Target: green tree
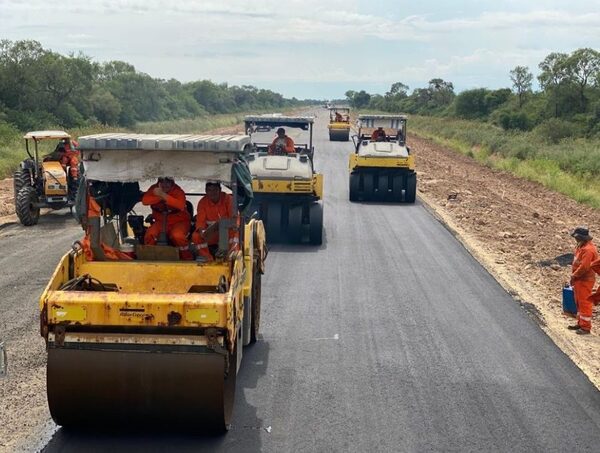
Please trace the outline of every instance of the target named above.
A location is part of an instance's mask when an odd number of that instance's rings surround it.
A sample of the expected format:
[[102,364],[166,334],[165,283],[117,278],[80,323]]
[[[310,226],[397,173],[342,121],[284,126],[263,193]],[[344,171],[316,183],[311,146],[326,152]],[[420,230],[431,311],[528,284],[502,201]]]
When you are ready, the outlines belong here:
[[564,53],[550,53],[539,65],[539,69],[542,71],[538,77],[538,81],[543,89],[550,94],[554,104],[554,113],[555,117],[559,117],[559,108],[560,88],[568,84],[570,77],[567,70],[566,63],[569,56]]
[[510,72],[510,78],[516,91],[518,95],[519,103],[519,108],[521,108],[523,104],[523,99],[525,94],[531,91],[533,76],[528,67],[522,66],[517,66],[512,70]]
[[587,111],[587,99],[585,93],[587,86],[597,78],[600,71],[600,52],[589,48],[583,48],[575,51],[568,57],[564,63],[566,75],[577,85],[579,92],[581,113]]

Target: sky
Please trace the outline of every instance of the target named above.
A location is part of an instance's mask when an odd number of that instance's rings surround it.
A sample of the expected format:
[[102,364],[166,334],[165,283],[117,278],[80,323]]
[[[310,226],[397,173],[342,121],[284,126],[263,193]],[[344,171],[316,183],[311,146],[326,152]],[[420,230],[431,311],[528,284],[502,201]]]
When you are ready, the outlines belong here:
[[133,64],[137,70],[158,78],[174,78],[183,82],[204,79],[236,85],[252,85],[277,91],[287,97],[322,99],[342,98],[347,90],[384,94],[394,82],[402,82],[412,89],[425,87],[431,78],[441,78],[454,84],[456,91],[482,87],[494,89],[511,86],[509,71],[518,65],[526,66],[537,76],[539,63],[551,52],[569,52],[586,46],[600,51],[600,0],[530,0],[486,1],[464,0],[379,1],[357,0],[96,0],[0,0],[0,39],[18,40],[35,39],[48,49],[64,54],[81,52],[98,62],[121,60]]

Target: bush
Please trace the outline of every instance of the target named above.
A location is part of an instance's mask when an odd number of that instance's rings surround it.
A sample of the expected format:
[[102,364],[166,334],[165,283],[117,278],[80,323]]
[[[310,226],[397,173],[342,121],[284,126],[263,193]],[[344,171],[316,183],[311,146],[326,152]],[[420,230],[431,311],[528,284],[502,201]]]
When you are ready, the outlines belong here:
[[500,126],[505,130],[516,130],[527,131],[532,128],[533,122],[528,116],[525,112],[505,112],[500,113],[499,122]]
[[534,129],[535,134],[544,141],[554,144],[558,143],[563,139],[577,136],[581,131],[581,127],[572,122],[556,118],[552,118],[543,122]]

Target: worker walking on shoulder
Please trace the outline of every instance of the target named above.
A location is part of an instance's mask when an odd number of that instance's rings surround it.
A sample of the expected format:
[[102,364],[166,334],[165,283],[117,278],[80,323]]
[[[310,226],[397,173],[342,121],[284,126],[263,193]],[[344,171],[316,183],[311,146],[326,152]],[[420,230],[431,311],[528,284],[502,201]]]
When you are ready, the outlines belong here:
[[591,266],[598,258],[598,253],[595,245],[591,242],[593,238],[591,237],[587,228],[583,227],[578,227],[570,234],[578,242],[575,250],[570,283],[573,288],[575,300],[577,308],[577,325],[567,326],[571,330],[575,330],[577,334],[583,335],[591,333],[591,327],[593,304],[591,297],[595,281],[595,273]]
[[150,228],[146,231],[143,242],[147,245],[155,245],[161,232],[166,225],[166,234],[172,245],[179,248],[180,259],[190,260],[194,258],[188,248],[188,242],[187,238],[190,228],[190,224],[191,220],[190,215],[186,208],[186,199],[185,192],[175,183],[173,178],[165,177],[158,179],[157,183],[153,184],[144,194],[142,198],[142,204],[151,206],[154,222]]
[[[234,217],[233,200],[232,195],[222,192],[220,183],[217,181],[210,181],[206,183],[205,189],[206,195],[198,202],[195,230],[192,236],[192,242],[198,246],[198,254],[207,261],[213,261],[218,248],[219,238],[219,221],[223,219],[230,219]],[[237,250],[239,241],[237,229],[229,228],[229,251]]]

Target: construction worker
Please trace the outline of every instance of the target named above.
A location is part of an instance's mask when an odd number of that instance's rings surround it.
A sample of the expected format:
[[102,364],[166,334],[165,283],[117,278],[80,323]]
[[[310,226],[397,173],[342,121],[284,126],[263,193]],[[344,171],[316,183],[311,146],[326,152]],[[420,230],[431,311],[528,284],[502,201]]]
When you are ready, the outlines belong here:
[[371,141],[375,141],[379,142],[386,141],[387,136],[383,128],[384,127],[378,127],[378,129],[372,132],[371,137]]
[[339,112],[335,112],[335,121],[338,122],[343,122],[343,117]]
[[281,127],[276,130],[277,135],[274,139],[271,145],[269,145],[268,150],[268,154],[277,154],[292,153],[296,152],[294,142],[291,138],[287,136],[284,128]]
[[79,145],[77,141],[73,140],[64,142],[64,152],[59,160],[64,169],[69,168],[68,193],[71,200],[74,200],[79,186],[79,161],[80,153],[78,149]]
[[591,327],[593,304],[591,299],[592,291],[595,281],[595,274],[592,265],[598,258],[598,253],[596,248],[592,241],[588,228],[581,226],[575,229],[571,234],[577,242],[574,254],[570,283],[573,288],[577,310],[577,324],[568,326],[568,329],[575,330],[577,334],[583,335],[591,333]]
[[68,189],[69,199],[74,200],[76,195],[79,183],[79,159],[80,153],[77,149],[79,145],[77,141],[74,140],[70,141],[63,138],[57,145],[53,152],[43,158],[44,161],[58,161],[66,172],[68,166],[69,167],[68,180]]
[[[192,235],[192,243],[196,244],[199,257],[207,261],[213,261],[218,249],[219,235],[218,222],[222,219],[230,219],[234,217],[233,200],[232,195],[225,193],[221,190],[221,184],[217,181],[208,181],[205,186],[206,195],[198,202],[195,230]],[[237,250],[239,243],[239,238],[237,228],[229,228],[229,251]]]
[[151,227],[147,229],[144,238],[144,244],[149,245],[155,245],[159,238],[160,233],[165,229],[164,233],[172,245],[179,248],[179,254],[181,259],[188,260],[193,260],[193,255],[189,250],[187,237],[189,233],[191,220],[190,215],[186,208],[186,199],[185,192],[175,183],[173,178],[167,177],[162,177],[144,193],[142,200],[142,204],[151,206],[154,222]]

